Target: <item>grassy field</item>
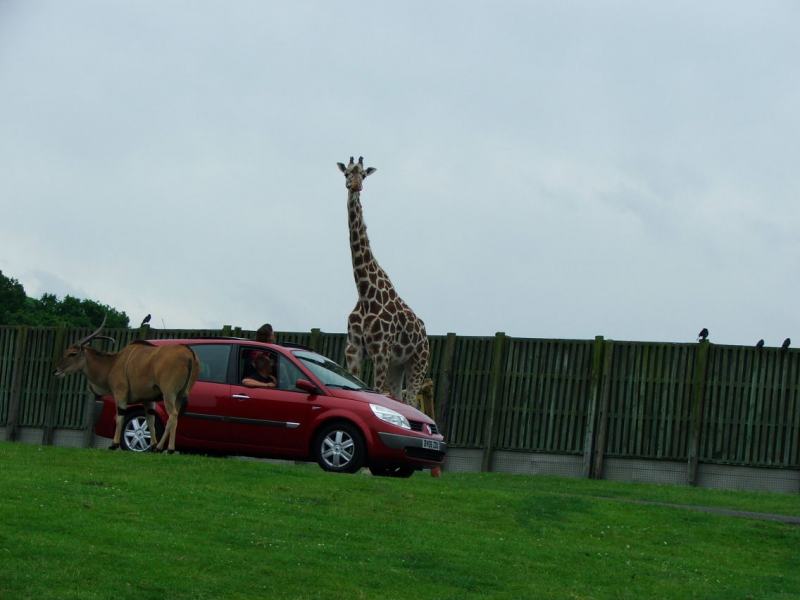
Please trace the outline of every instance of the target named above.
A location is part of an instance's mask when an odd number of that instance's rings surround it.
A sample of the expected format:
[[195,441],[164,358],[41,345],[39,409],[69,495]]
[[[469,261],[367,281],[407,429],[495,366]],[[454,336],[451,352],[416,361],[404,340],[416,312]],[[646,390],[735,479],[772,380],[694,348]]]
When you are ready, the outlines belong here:
[[0,443],[0,598],[70,599],[365,598],[407,599],[527,598],[800,598],[800,527],[630,502],[644,500],[800,515],[800,498],[791,495],[734,493],[682,488],[493,474],[446,474],[439,480],[419,474],[409,480],[325,474],[315,466],[285,466],[259,462],[189,456],[142,455]]

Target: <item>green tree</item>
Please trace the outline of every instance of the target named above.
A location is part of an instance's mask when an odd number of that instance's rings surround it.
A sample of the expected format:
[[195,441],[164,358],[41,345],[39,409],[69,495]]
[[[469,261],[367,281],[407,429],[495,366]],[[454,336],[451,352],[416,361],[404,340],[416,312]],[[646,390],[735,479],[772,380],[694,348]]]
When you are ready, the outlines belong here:
[[80,299],[67,295],[60,301],[54,294],[44,293],[39,300],[26,296],[23,286],[17,280],[4,276],[0,270],[0,325],[56,326],[61,325],[69,327],[93,327],[99,325],[106,314],[106,328],[124,328],[129,326],[129,319],[125,312],[117,310],[109,306],[90,299]]
[[10,315],[24,308],[26,304],[27,298],[23,286],[15,279],[7,277],[0,270],[0,324],[6,324]]

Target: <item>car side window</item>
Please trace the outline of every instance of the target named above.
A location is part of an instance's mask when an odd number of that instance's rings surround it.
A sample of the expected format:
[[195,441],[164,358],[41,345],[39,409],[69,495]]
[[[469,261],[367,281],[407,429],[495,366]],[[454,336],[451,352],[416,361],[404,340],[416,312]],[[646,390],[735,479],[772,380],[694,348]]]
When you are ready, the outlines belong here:
[[221,344],[213,344],[201,345],[199,344],[190,346],[197,356],[200,363],[200,373],[197,380],[218,383],[225,383],[227,378],[228,367],[231,349],[231,345]]
[[298,379],[307,379],[307,377],[300,369],[284,356],[281,356],[278,363],[278,388],[282,390],[302,392],[302,390],[298,389],[295,384]]

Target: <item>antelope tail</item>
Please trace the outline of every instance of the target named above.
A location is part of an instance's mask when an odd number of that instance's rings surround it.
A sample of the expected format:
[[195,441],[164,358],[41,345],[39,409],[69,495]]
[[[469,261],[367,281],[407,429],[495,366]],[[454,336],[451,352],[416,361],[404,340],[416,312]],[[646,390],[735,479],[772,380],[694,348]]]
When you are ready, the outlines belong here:
[[186,346],[192,354],[192,357],[188,359],[188,367],[187,378],[178,395],[178,399],[180,397],[181,405],[179,408],[179,414],[184,414],[188,401],[188,387],[192,377],[193,371],[193,365],[197,358],[195,352],[190,347]]

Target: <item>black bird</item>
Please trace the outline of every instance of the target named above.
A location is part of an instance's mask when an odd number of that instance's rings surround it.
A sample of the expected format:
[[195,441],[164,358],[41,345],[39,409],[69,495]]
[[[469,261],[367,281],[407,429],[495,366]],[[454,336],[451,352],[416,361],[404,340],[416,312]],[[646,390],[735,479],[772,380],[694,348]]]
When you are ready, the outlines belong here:
[[791,342],[790,338],[787,337],[784,341],[782,345],[782,349],[785,350],[787,350],[790,346]]
[[764,347],[764,343],[765,343],[763,339],[760,339],[755,346],[758,349],[760,349]]
[[151,319],[151,314],[148,314],[142,321],[140,325],[140,327],[142,327],[148,324],[150,324],[149,323]]
[[709,334],[709,332],[707,328],[703,328],[698,335],[698,340],[703,340],[704,342],[707,338]]

